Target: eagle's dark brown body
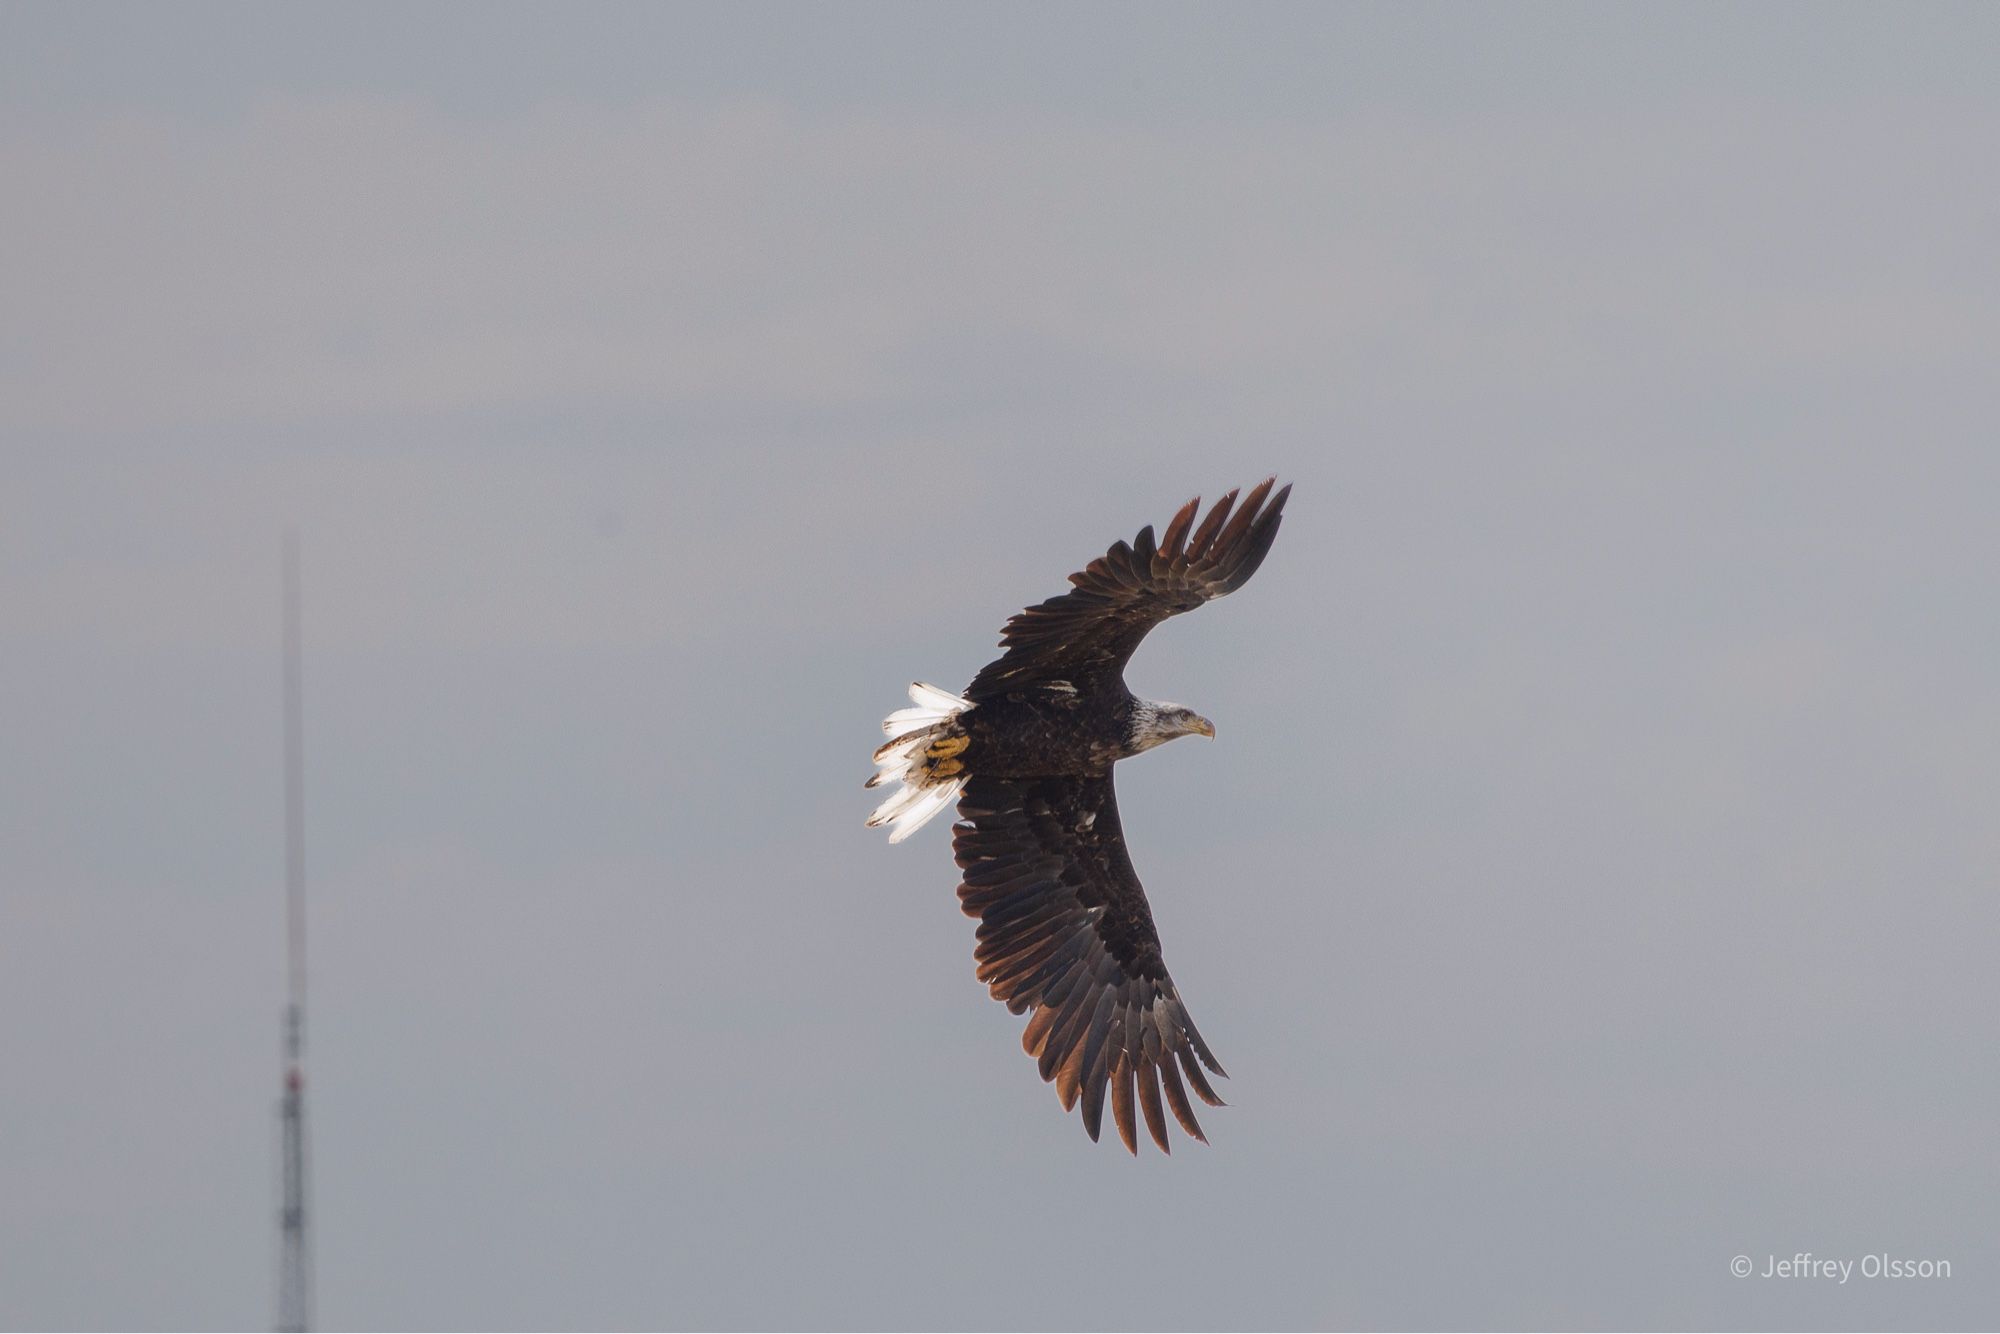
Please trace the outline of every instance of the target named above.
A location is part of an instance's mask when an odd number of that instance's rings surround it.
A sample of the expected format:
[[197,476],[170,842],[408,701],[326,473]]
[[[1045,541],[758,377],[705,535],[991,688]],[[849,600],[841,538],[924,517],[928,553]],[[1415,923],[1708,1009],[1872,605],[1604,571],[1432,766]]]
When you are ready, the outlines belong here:
[[1165,965],[1150,908],[1126,848],[1112,778],[1114,763],[1179,735],[1214,735],[1212,724],[1182,706],[1136,699],[1122,681],[1125,662],[1153,625],[1238,589],[1258,568],[1274,540],[1288,493],[1266,480],[1237,505],[1231,491],[1197,524],[1198,500],[1183,506],[1157,541],[1150,526],[1070,577],[1071,591],[1022,611],[1002,631],[1006,652],[980,672],[961,697],[918,683],[910,690],[915,707],[890,715],[869,786],[903,784],[870,816],[870,825],[893,824],[891,842],[908,836],[955,798],[960,817],[953,834],[961,908],[980,922],[975,958],[979,979],[1015,1013],[1032,1011],[1022,1042],[1067,1109],[1080,1103],[1087,1132],[1097,1139],[1107,1096],[1122,1140],[1135,1153],[1140,1115],[1156,1145],[1167,1150],[1167,1111],[1191,1137],[1203,1138],[1188,1093],[1221,1106],[1203,1071],[1223,1073],[1188,1015]]
[[1131,753],[1128,742],[1135,700],[1123,687],[1113,696],[1101,691],[1087,697],[1066,682],[1055,685],[1035,685],[982,701],[953,720],[959,732],[970,740],[962,758],[968,772],[998,778],[1023,778],[1106,774],[1115,761]]

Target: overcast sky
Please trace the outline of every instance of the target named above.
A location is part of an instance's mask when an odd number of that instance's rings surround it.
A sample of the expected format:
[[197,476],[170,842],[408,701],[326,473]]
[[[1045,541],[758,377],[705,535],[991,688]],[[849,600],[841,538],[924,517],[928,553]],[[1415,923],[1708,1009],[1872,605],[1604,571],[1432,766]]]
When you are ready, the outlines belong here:
[[[2000,1311],[1999,634],[2000,12],[1989,6],[0,7],[0,1296],[0,1327],[267,1327],[273,1310],[282,946],[279,548],[288,521],[304,545],[313,1207],[320,1321],[344,1327],[1980,1327]],[[1182,993],[1232,1077],[1202,1145],[1134,1160],[1066,1117],[977,981],[942,822],[895,849],[861,826],[876,725],[913,677],[959,687],[989,658],[1003,618],[1181,501],[1275,474],[1297,484],[1280,541],[1246,590],[1153,636],[1130,679],[1219,725],[1120,768],[1124,823]],[[1848,1282],[1760,1277],[1799,1252],[1856,1265]],[[1949,1261],[1950,1279],[1864,1278],[1862,1256]]]

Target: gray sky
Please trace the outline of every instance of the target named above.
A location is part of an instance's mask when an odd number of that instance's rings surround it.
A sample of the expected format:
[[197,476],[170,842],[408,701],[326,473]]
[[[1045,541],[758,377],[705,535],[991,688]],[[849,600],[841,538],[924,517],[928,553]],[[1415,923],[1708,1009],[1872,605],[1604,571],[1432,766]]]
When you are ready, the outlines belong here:
[[[1989,7],[118,8],[0,8],[0,817],[0,1326],[261,1327],[271,1317],[282,924],[277,553],[285,521],[304,535],[312,957],[311,1105],[320,1318],[331,1327],[1989,1326],[2000,1303],[1997,622],[2000,294],[2000,13]],[[1220,729],[1121,768],[1122,808],[1179,985],[1232,1078],[1202,1146],[1139,1159],[1087,1140],[1018,1050],[1020,1024],[976,984],[942,825],[895,849],[861,826],[875,725],[913,676],[959,686],[987,659],[1004,617],[1178,502],[1275,473],[1297,483],[1281,542],[1246,591],[1156,634],[1131,671],[1136,689],[1199,707]],[[1948,1259],[1950,1280],[1732,1278],[1731,1258]]]

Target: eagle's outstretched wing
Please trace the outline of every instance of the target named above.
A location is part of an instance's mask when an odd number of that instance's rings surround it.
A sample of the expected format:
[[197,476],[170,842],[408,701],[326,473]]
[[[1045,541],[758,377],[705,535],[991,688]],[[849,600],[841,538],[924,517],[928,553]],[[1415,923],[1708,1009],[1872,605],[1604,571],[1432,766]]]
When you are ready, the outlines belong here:
[[953,851],[964,876],[958,891],[964,911],[981,922],[975,954],[979,978],[1015,1013],[1034,1010],[1022,1040],[1045,1080],[1054,1080],[1065,1111],[1081,1100],[1085,1130],[1097,1140],[1108,1087],[1115,1122],[1126,1147],[1136,1153],[1135,1095],[1154,1143],[1170,1152],[1161,1094],[1188,1135],[1204,1140],[1181,1075],[1209,1105],[1222,1105],[1201,1070],[1224,1074],[1189,1018],[1163,963],[1149,906],[1125,848],[1111,776],[1063,777],[1022,780],[972,778],[960,799]]
[[1150,525],[1131,544],[1121,541],[1083,570],[1069,576],[1073,589],[1014,615],[1002,630],[1003,656],[981,669],[965,693],[975,701],[1046,680],[1063,679],[1085,691],[1118,677],[1142,638],[1159,622],[1240,588],[1255,572],[1275,540],[1290,485],[1270,496],[1275,478],[1256,486],[1230,517],[1237,495],[1234,489],[1218,501],[1191,534],[1200,499],[1191,500],[1178,511],[1157,544]]

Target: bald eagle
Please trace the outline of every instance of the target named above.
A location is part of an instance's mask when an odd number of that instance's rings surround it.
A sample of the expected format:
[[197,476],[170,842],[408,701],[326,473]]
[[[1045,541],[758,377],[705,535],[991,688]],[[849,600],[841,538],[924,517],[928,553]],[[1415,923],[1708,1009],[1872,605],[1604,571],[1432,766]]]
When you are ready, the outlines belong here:
[[1183,735],[1215,736],[1212,723],[1182,705],[1137,699],[1122,680],[1125,664],[1153,625],[1241,588],[1273,546],[1289,491],[1268,478],[1238,504],[1232,490],[1196,525],[1199,497],[1181,507],[1157,541],[1150,525],[1070,577],[1071,590],[1014,615],[1002,631],[1003,655],[980,671],[962,696],[917,682],[909,691],[914,706],[889,715],[868,786],[900,784],[865,823],[891,826],[890,842],[901,842],[955,799],[960,817],[952,832],[962,909],[978,921],[977,976],[1016,1015],[1032,1010],[1022,1041],[1068,1112],[1081,1100],[1084,1129],[1097,1141],[1108,1088],[1116,1126],[1127,1149],[1137,1154],[1135,1102],[1157,1147],[1170,1151],[1162,1099],[1188,1135],[1206,1143],[1186,1090],[1213,1106],[1223,1105],[1203,1073],[1225,1074],[1195,1028],[1163,963],[1159,937],[1122,834],[1111,773],[1115,763]]

